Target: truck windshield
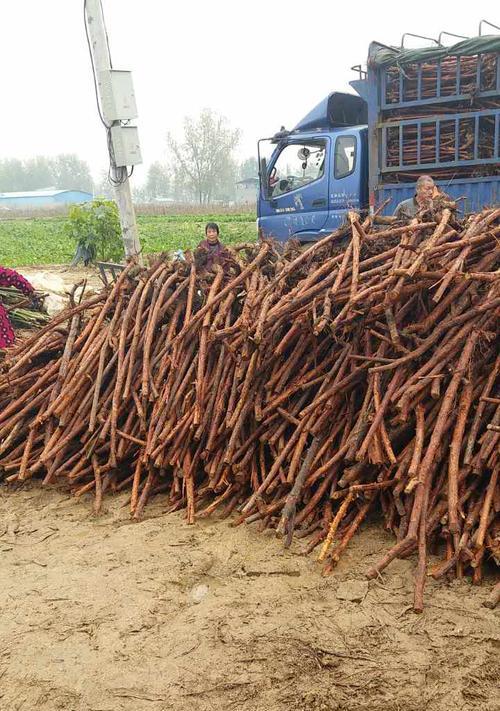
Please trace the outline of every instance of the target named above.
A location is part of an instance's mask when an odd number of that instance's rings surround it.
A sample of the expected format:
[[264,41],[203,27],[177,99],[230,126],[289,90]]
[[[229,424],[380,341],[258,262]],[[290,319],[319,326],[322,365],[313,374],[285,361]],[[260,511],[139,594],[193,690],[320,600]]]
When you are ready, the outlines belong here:
[[303,143],[293,143],[284,146],[272,167],[269,177],[269,190],[273,197],[283,194],[304,186],[324,176],[326,141],[320,141]]

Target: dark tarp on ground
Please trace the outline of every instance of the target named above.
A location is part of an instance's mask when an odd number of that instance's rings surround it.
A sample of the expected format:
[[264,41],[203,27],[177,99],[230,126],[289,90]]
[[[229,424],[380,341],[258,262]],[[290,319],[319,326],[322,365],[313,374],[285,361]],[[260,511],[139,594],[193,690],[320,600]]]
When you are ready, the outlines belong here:
[[369,51],[368,65],[375,68],[385,66],[391,66],[404,65],[427,60],[442,59],[449,56],[467,56],[488,53],[500,53],[500,35],[488,35],[464,40],[449,47],[434,46],[417,49],[410,49],[392,48],[375,42],[371,43]]

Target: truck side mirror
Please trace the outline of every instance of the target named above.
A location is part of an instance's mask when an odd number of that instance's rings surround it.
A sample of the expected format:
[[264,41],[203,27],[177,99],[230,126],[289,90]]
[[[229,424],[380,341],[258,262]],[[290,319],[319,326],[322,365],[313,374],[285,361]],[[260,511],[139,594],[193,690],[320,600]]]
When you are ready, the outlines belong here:
[[267,174],[267,162],[264,156],[260,161],[259,179],[262,193],[265,199],[269,199],[270,193],[269,178]]

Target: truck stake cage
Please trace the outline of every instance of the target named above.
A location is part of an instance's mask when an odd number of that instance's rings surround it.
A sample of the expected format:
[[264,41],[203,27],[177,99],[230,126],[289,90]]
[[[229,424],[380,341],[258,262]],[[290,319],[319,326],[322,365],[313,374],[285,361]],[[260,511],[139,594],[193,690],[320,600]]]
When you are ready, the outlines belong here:
[[440,188],[454,199],[461,199],[461,209],[467,212],[498,203],[500,195],[500,36],[490,35],[466,39],[450,47],[436,46],[413,50],[390,47],[374,42],[370,45],[366,71],[354,66],[360,77],[350,83],[359,96],[334,92],[316,107],[290,132],[283,130],[268,140],[274,148],[264,157],[264,141],[259,142],[259,156],[261,187],[258,205],[259,227],[263,235],[271,235],[282,240],[293,236],[304,242],[319,239],[343,222],[348,209],[367,209],[386,201],[385,214],[391,214],[399,202],[413,196],[415,182],[419,175],[430,173]]

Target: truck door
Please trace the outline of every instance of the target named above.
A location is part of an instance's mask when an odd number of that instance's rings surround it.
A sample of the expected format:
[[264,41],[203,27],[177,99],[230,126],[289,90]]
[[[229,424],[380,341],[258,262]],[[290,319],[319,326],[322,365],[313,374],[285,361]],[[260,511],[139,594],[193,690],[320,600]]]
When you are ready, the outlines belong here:
[[346,220],[346,211],[351,210],[358,211],[367,207],[368,198],[367,189],[367,166],[366,129],[347,129],[337,132],[332,138],[332,153],[329,198],[329,215],[327,227],[330,231],[337,228]]
[[264,235],[283,240],[293,237],[306,241],[316,239],[328,220],[329,171],[328,160],[330,149],[330,139],[326,136],[289,140],[277,150],[268,167],[268,185],[267,194],[260,196],[258,224]]

